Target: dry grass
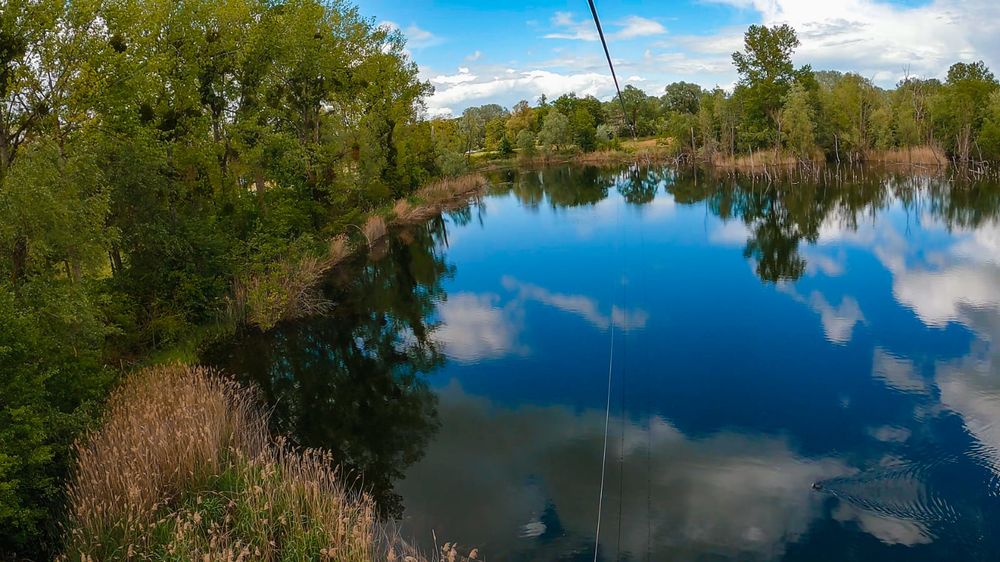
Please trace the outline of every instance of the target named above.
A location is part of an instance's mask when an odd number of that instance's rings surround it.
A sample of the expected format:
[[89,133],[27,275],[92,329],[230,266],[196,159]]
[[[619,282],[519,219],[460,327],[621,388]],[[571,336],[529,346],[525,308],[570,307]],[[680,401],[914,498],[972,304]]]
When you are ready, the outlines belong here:
[[294,450],[269,436],[267,419],[253,392],[202,368],[174,366],[150,369],[136,374],[111,397],[104,426],[77,445],[78,463],[68,490],[70,505],[65,560],[316,560],[363,561],[416,559],[411,550],[379,524],[371,497],[349,492],[327,452]]
[[463,176],[438,180],[418,190],[411,200],[401,200],[396,203],[392,212],[395,222],[401,224],[409,224],[423,222],[443,211],[466,203],[469,198],[481,192],[489,184],[483,175],[477,174],[472,174]]
[[821,165],[825,160],[822,154],[818,152],[807,158],[802,158],[785,151],[766,150],[749,154],[734,156],[730,156],[719,154],[714,155],[709,162],[714,167],[722,169],[755,172],[770,168],[786,168],[804,165]]
[[373,215],[368,218],[361,230],[366,239],[369,248],[373,247],[377,242],[387,235],[387,226],[384,218],[377,215]]
[[940,148],[929,146],[915,146],[917,147],[900,148],[871,152],[868,156],[869,161],[893,165],[907,165],[941,167],[947,167],[949,161],[947,156]]

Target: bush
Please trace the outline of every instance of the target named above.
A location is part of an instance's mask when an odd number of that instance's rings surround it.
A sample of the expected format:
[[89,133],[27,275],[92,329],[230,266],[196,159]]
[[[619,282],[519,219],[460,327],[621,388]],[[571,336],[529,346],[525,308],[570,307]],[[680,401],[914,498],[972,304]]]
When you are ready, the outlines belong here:
[[95,304],[76,287],[66,284],[43,285],[28,284],[20,287],[17,299],[9,286],[0,285],[0,399],[0,557],[45,557],[53,546],[56,534],[55,520],[63,505],[62,486],[70,465],[72,442],[93,420],[97,404],[115,379],[113,373],[103,368],[95,350],[100,348],[94,342],[106,333]]

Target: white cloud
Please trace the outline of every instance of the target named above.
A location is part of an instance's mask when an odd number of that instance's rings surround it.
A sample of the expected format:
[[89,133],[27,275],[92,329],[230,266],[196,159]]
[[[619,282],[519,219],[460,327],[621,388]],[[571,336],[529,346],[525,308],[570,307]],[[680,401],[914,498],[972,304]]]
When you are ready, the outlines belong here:
[[[888,86],[903,77],[907,69],[914,75],[941,77],[952,63],[982,58],[994,68],[1000,63],[1000,4],[993,0],[938,0],[919,6],[905,6],[877,0],[846,0],[835,2],[816,2],[812,0],[708,0],[713,3],[724,4],[757,12],[762,23],[769,25],[788,23],[796,29],[802,44],[795,54],[796,62],[812,64],[814,68],[855,71]],[[700,51],[708,53],[724,44],[728,53],[740,48],[743,29],[722,31],[713,36],[700,38]]]
[[451,85],[460,84],[477,80],[477,76],[470,73],[469,68],[458,68],[458,74],[448,75],[440,75],[430,78],[430,82],[437,84]]
[[592,95],[599,97],[610,94],[614,88],[607,75],[595,72],[588,72],[573,74],[566,74],[544,70],[531,70],[512,74],[507,72],[488,81],[463,81],[451,84],[437,90],[427,101],[428,111],[433,115],[450,113],[452,107],[466,107],[475,103],[498,102],[503,103],[503,100],[534,99],[543,94],[550,98],[554,98],[566,93],[575,92],[581,96]]
[[637,16],[629,16],[619,23],[621,29],[612,35],[612,39],[619,39],[623,40],[644,37],[661,35],[667,32],[666,28],[661,24],[654,20]]
[[404,29],[394,21],[384,20],[377,25],[392,30],[401,30],[406,40],[407,47],[414,49],[420,49],[435,46],[443,43],[443,39],[431,32],[421,28],[415,24],[411,24]]
[[465,57],[465,60],[471,62],[475,62],[479,60],[482,56],[482,52],[478,50],[475,51]]
[[523,313],[516,307],[500,308],[497,304],[499,298],[495,295],[480,295],[469,293],[454,294],[436,308],[442,324],[434,331],[434,339],[443,345],[446,353],[454,360],[465,363],[476,362],[483,359],[496,358],[512,353],[520,353],[525,351],[517,342]]
[[[594,24],[589,18],[577,20],[571,12],[556,12],[551,21],[552,26],[559,30],[543,36],[547,39],[556,39],[590,41],[597,41],[599,37]],[[615,23],[616,30],[605,34],[609,40],[628,40],[665,34],[667,30],[662,24],[655,20],[635,15],[630,15]]]
[[550,39],[562,39],[571,40],[594,41],[600,39],[592,22],[586,19],[577,21],[571,12],[556,12],[551,21],[553,26],[560,29],[560,31],[546,34],[543,38]]
[[612,306],[610,315],[601,311],[598,303],[592,298],[582,295],[565,294],[552,292],[542,287],[522,282],[510,276],[504,276],[501,282],[506,289],[518,292],[518,299],[535,301],[577,315],[599,329],[608,329],[612,323],[625,329],[641,329],[645,327],[649,317],[648,313],[641,309],[623,309],[616,305]]

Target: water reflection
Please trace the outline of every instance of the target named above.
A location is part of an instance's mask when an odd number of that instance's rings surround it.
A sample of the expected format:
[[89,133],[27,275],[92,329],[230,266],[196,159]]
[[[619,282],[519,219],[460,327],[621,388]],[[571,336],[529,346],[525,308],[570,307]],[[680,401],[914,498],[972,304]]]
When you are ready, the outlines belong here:
[[423,375],[442,365],[443,356],[431,335],[437,327],[429,320],[443,294],[441,281],[453,272],[440,249],[445,223],[433,220],[426,228],[410,230],[391,240],[375,261],[339,272],[328,288],[338,306],[330,316],[285,324],[267,334],[250,334],[240,341],[208,351],[207,360],[258,385],[273,408],[278,430],[291,435],[303,446],[328,448],[377,500],[387,513],[400,517],[403,503],[394,490],[394,483],[410,465],[421,458],[431,437],[438,427],[437,398]]
[[327,290],[338,306],[333,315],[280,327],[215,350],[213,361],[258,382],[274,405],[281,428],[308,444],[330,447],[355,470],[421,545],[432,545],[432,536],[474,544],[494,559],[592,560],[604,430],[610,329],[616,327],[607,494],[600,543],[600,559],[876,560],[1000,560],[1000,349],[1000,186],[950,185],[946,179],[854,170],[809,181],[799,176],[769,182],[634,166],[623,168],[568,167],[498,174],[488,199],[417,228],[396,233],[373,261],[340,271]]

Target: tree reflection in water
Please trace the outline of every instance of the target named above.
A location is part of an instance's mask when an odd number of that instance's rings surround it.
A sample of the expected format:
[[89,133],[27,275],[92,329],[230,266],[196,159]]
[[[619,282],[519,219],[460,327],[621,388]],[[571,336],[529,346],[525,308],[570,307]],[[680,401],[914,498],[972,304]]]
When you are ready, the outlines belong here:
[[300,446],[328,448],[348,472],[357,476],[389,516],[400,517],[403,505],[392,485],[402,475],[408,466],[420,459],[427,443],[437,429],[437,400],[423,376],[441,364],[444,358],[431,336],[435,326],[430,323],[435,301],[443,295],[441,280],[454,273],[444,260],[441,243],[445,238],[445,222],[435,219],[422,228],[411,229],[390,238],[378,259],[342,268],[331,278],[326,291],[337,306],[329,316],[284,324],[270,332],[249,334],[241,341],[220,346],[206,354],[206,359],[243,379],[255,383],[274,410],[273,417],[278,432],[290,435]]

